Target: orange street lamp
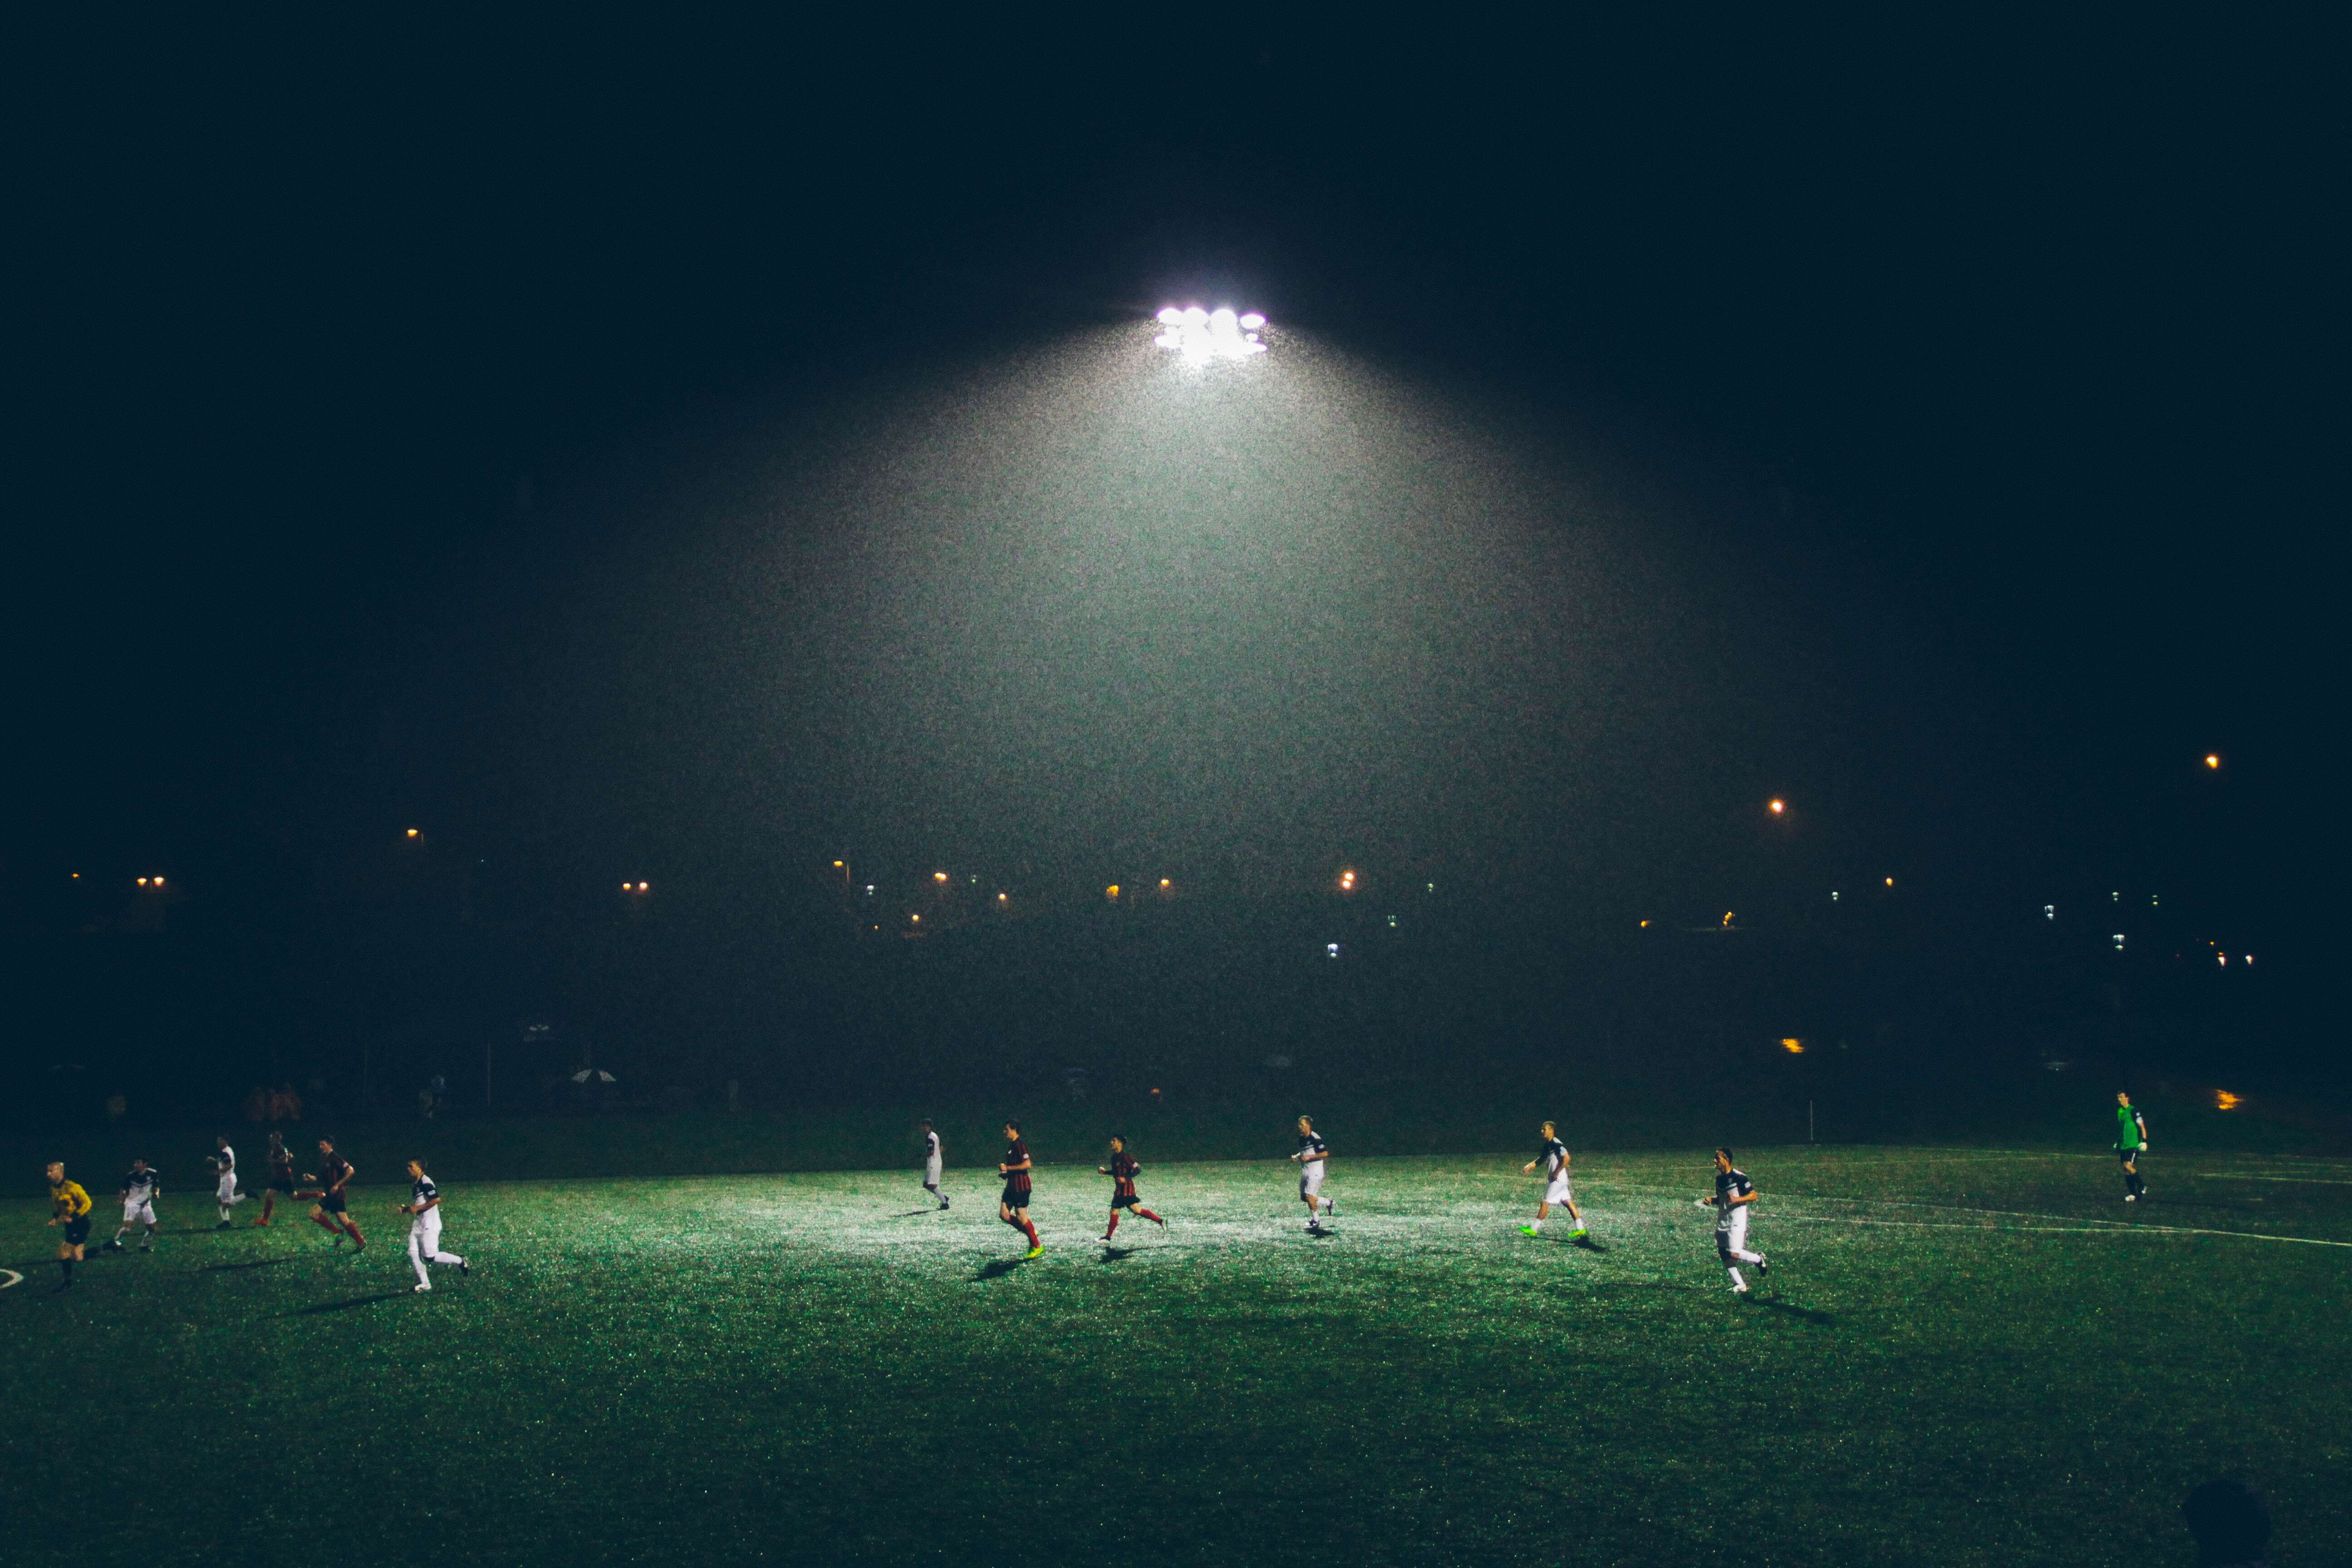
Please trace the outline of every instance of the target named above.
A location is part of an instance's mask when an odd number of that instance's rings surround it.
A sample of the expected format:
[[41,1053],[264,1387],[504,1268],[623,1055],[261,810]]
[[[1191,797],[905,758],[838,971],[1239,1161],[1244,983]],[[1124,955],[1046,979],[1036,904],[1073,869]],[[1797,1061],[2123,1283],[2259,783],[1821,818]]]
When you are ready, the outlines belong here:
[[1781,815],[1785,812],[1785,802],[1781,799],[1777,797],[1769,801],[1768,808],[1770,813],[1777,816]]
[[415,827],[410,827],[405,830],[404,837],[414,840],[420,837],[420,830]]
[[2210,770],[2218,770],[2221,764],[2221,761],[2217,753],[2208,753],[2204,759],[2204,764]]

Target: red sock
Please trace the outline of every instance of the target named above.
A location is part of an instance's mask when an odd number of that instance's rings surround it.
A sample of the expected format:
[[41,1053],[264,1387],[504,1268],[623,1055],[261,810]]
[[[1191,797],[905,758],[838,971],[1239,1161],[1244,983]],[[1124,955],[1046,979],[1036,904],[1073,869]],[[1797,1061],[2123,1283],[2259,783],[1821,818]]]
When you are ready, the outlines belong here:
[[1117,1210],[1111,1210],[1106,1235],[1107,1237],[1115,1234],[1118,1220],[1118,1214]]
[[365,1239],[359,1227],[347,1220],[343,1227],[357,1245],[365,1246]]
[[1024,1222],[1022,1227],[1025,1232],[1032,1247],[1042,1247],[1042,1243],[1033,1222]]
[[1152,1221],[1156,1223],[1165,1223],[1153,1211],[1139,1206],[1135,1212],[1139,1216]]
[[325,1216],[313,1216],[315,1222],[332,1234],[341,1234],[343,1226]]

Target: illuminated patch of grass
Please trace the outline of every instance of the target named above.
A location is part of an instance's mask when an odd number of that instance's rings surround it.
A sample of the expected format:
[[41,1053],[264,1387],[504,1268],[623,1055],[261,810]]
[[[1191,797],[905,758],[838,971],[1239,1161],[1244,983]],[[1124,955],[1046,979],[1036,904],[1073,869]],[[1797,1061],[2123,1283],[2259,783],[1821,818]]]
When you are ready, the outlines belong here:
[[447,1241],[479,1268],[415,1297],[388,1187],[361,1194],[369,1253],[339,1257],[307,1223],[215,1235],[202,1199],[170,1195],[160,1252],[93,1261],[59,1299],[38,1206],[0,1208],[0,1260],[27,1279],[0,1295],[6,1559],[22,1563],[291,1559],[383,1563],[1264,1561],[1296,1554],[1333,1563],[2185,1561],[2176,1503],[2199,1479],[2237,1469],[2271,1490],[2285,1547],[2352,1538],[2337,1363],[2351,1249],[2250,1239],[2266,1234],[2352,1242],[2344,1164],[2249,1154],[2152,1157],[2153,1202],[2126,1210],[2110,1162],[2090,1156],[1923,1150],[1743,1150],[1766,1197],[1754,1234],[1776,1266],[1758,1300],[1730,1300],[1700,1211],[1705,1154],[1583,1155],[1577,1169],[1601,1252],[1517,1233],[1538,1192],[1510,1156],[1335,1161],[1336,1236],[1307,1237],[1286,1163],[1152,1163],[1142,1189],[1170,1230],[1124,1222],[1116,1250],[1097,1245],[1108,1182],[1076,1167],[1043,1171],[1036,1212],[1051,1250],[1033,1263],[992,1214],[992,1182],[951,1173],[952,1213],[934,1215],[905,1173],[450,1185]]

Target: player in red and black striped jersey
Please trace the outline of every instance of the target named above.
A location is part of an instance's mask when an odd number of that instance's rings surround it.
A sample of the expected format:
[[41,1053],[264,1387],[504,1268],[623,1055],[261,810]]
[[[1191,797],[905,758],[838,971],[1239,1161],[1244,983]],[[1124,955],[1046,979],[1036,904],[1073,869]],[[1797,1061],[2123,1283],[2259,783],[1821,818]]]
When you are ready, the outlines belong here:
[[1110,1163],[1098,1169],[1098,1173],[1111,1176],[1115,1184],[1107,1231],[1100,1239],[1106,1242],[1112,1240],[1119,1220],[1119,1211],[1124,1208],[1163,1227],[1166,1220],[1152,1211],[1140,1205],[1136,1188],[1136,1178],[1140,1173],[1140,1165],[1127,1150],[1123,1135],[1115,1134],[1110,1141]]
[[282,1132],[272,1131],[268,1135],[268,1144],[266,1153],[268,1181],[263,1199],[264,1208],[255,1224],[257,1227],[271,1225],[276,1198],[281,1194],[292,1198],[296,1190],[293,1155],[284,1145]]
[[354,1251],[365,1248],[366,1240],[348,1211],[348,1202],[345,1189],[356,1173],[354,1168],[337,1152],[332,1140],[321,1138],[318,1145],[322,1171],[307,1178],[322,1183],[310,1217],[335,1236],[334,1246],[339,1249],[345,1234],[355,1243]]
[[1008,1144],[1004,1159],[997,1167],[1004,1184],[1000,1203],[1000,1219],[1025,1235],[1030,1244],[1027,1258],[1039,1257],[1045,1249],[1027,1212],[1033,1186],[1031,1157],[1022,1139],[1018,1123],[1008,1121],[1003,1127]]

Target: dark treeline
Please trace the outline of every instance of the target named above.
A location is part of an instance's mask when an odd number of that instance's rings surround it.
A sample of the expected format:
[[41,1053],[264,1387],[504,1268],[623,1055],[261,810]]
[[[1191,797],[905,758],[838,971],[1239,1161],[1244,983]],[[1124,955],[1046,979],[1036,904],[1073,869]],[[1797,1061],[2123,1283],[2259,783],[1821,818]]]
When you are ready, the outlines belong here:
[[1854,1126],[1932,1103],[1993,1103],[2033,1073],[2176,1076],[2256,1088],[2307,1079],[2282,963],[2252,966],[2200,931],[2197,910],[2118,889],[1990,918],[1883,881],[1740,910],[1619,912],[1558,889],[1368,876],[1357,888],[1253,896],[1171,886],[1005,895],[987,878],[890,889],[791,868],[687,884],[568,886],[540,877],[530,897],[482,868],[397,853],[324,865],[297,919],[171,884],[16,909],[13,946],[26,961],[5,1087],[9,1119],[25,1130],[95,1122],[120,1094],[125,1116],[148,1124],[239,1117],[252,1088],[291,1083],[319,1116],[413,1115],[436,1077],[440,1116],[749,1109],[828,1103],[1030,1103],[1083,1093],[1109,1105],[1366,1092],[1444,1098],[1511,1080],[1558,1086],[1585,1106],[1833,1100]]

